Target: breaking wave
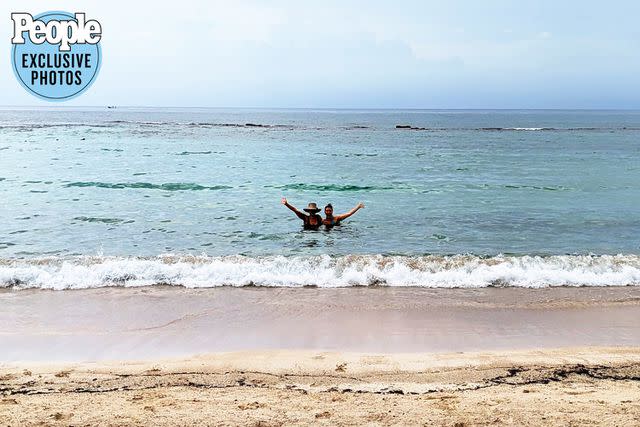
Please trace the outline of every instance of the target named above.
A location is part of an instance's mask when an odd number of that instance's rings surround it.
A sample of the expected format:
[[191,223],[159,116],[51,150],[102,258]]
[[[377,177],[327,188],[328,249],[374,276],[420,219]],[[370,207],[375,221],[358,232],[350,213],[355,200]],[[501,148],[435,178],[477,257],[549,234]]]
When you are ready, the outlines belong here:
[[166,285],[200,288],[227,286],[301,287],[402,286],[441,288],[524,287],[533,288],[567,286],[615,286],[640,285],[640,255],[569,255],[547,256],[506,256],[482,257],[471,255],[440,256],[436,255],[417,256],[352,255],[334,257],[326,256],[266,256],[262,257],[230,256],[216,257],[167,254],[155,257],[114,257],[98,256],[38,258],[25,260],[13,259],[0,259],[0,288],[25,289],[36,288],[57,290],[95,288],[112,286],[131,287]]

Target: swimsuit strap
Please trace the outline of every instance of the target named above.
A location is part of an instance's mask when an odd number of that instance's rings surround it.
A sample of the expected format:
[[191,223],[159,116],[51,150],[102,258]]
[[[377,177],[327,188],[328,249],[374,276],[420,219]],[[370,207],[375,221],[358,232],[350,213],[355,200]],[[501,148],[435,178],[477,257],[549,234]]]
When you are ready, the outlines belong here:
[[[323,223],[322,218],[320,215],[316,214],[308,214],[310,215],[305,215],[303,222],[304,226],[308,228],[319,228]],[[316,217],[316,224],[311,224],[310,220],[311,218],[312,217]]]
[[[333,216],[332,215],[331,222],[330,224],[325,224],[327,226],[332,226],[337,225],[340,221],[338,220]],[[324,223],[324,219],[323,222]]]

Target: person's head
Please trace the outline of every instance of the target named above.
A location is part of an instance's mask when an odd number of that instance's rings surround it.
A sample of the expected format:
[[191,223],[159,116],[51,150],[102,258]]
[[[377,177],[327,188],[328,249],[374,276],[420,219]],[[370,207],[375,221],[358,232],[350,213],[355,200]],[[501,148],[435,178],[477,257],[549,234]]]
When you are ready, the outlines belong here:
[[333,207],[331,204],[327,204],[324,208],[324,212],[327,217],[329,217],[333,216]]

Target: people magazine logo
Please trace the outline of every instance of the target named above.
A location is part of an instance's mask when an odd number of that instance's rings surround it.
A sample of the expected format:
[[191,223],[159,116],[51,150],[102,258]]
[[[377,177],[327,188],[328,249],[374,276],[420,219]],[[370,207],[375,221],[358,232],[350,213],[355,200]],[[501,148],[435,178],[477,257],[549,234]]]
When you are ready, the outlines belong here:
[[87,18],[85,13],[72,13],[61,11],[48,11],[35,16],[22,12],[10,13],[13,22],[12,53],[12,64],[14,72],[21,85],[29,92],[43,100],[52,101],[65,101],[78,96],[87,90],[96,79],[100,68],[102,59],[100,43],[102,32],[101,24],[96,20]]

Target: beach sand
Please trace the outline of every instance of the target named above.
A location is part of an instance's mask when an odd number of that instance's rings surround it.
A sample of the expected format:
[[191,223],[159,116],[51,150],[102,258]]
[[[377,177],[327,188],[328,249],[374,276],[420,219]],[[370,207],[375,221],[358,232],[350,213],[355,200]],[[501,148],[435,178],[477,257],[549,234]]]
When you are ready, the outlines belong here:
[[635,287],[612,288],[496,289],[421,289],[417,288],[293,289],[242,288],[196,289],[156,287],[135,289],[106,288],[80,291],[2,291],[0,300],[0,425],[281,425],[286,424],[367,425],[640,425],[640,291]]
[[152,362],[81,363],[52,365],[14,364],[0,369],[0,422],[4,425],[275,425],[308,424],[339,425],[378,425],[383,424],[464,426],[469,425],[638,425],[640,421],[640,350],[616,348],[572,348],[560,350],[433,354],[397,354],[393,355],[300,351],[277,351],[222,353],[179,360],[159,360]]

